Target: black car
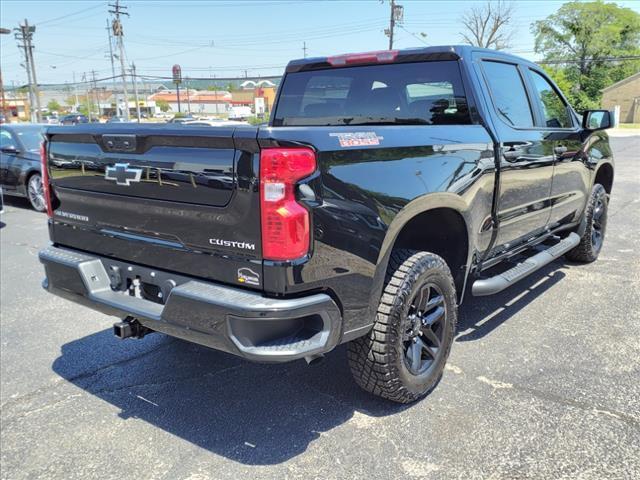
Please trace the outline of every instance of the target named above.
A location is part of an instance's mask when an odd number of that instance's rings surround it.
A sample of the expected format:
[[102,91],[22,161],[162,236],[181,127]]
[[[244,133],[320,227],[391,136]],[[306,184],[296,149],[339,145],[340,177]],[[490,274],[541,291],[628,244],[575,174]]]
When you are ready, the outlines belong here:
[[88,119],[85,115],[79,114],[70,114],[65,116],[60,119],[60,124],[65,125],[75,125],[85,123],[89,123]]
[[27,197],[32,207],[38,211],[44,211],[46,206],[41,175],[40,147],[43,140],[45,125],[33,124],[2,124],[0,128],[0,183],[4,194]]

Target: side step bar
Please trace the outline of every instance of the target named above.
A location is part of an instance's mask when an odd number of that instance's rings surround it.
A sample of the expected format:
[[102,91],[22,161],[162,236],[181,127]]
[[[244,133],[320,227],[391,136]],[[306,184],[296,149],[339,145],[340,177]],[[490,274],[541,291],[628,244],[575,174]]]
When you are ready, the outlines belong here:
[[570,233],[567,237],[563,239],[556,244],[536,254],[506,271],[490,278],[476,280],[472,286],[472,296],[484,296],[498,293],[558,258],[579,244],[581,238],[575,233]]

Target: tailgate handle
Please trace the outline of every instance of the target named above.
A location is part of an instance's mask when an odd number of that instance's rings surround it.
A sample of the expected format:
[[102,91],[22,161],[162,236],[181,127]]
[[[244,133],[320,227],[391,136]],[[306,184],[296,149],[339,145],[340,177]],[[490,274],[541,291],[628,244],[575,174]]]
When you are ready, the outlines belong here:
[[113,152],[133,152],[137,150],[137,144],[136,135],[127,135],[123,134],[119,135],[109,135],[105,134],[102,137],[103,148],[108,151]]

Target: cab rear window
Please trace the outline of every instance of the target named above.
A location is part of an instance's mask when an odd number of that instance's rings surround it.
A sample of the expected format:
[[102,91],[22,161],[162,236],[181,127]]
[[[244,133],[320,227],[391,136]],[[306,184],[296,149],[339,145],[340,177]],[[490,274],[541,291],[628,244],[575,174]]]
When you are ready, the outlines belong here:
[[447,125],[471,123],[468,107],[461,79],[459,66],[456,61],[434,61],[432,62],[407,63],[361,66],[291,73],[285,77],[273,122],[273,126],[321,126],[377,124]]

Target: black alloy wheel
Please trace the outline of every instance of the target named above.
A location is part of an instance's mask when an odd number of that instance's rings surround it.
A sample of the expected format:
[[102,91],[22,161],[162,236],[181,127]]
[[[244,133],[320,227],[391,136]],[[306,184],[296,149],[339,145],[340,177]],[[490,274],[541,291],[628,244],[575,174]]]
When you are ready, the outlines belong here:
[[444,322],[447,313],[443,295],[439,288],[433,282],[422,286],[412,299],[407,318],[407,327],[403,338],[405,364],[411,373],[415,375],[421,375],[427,372],[439,359],[443,351],[442,347],[444,338]]

